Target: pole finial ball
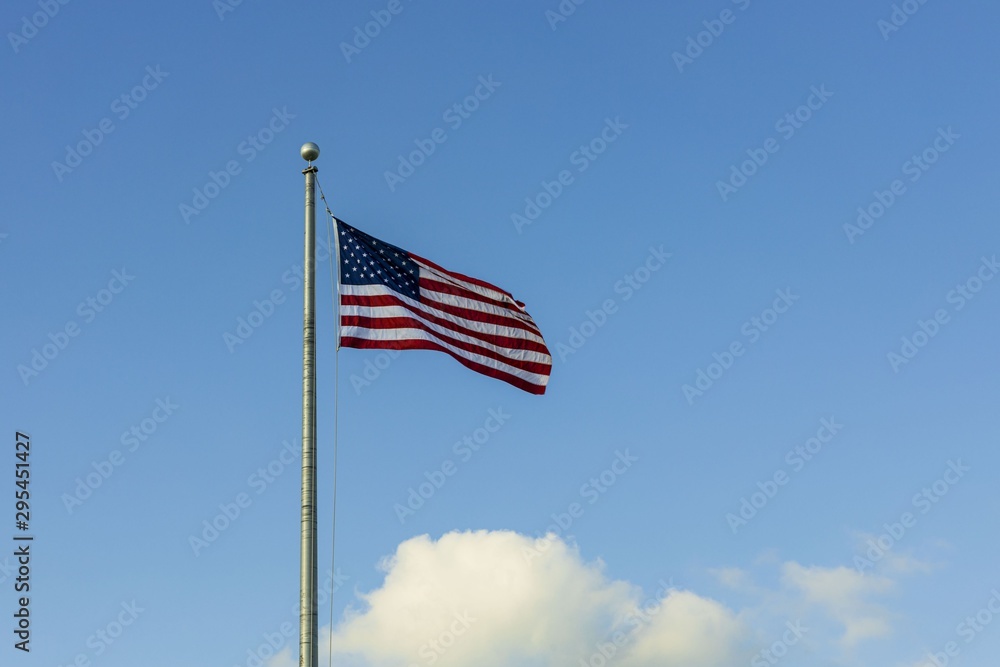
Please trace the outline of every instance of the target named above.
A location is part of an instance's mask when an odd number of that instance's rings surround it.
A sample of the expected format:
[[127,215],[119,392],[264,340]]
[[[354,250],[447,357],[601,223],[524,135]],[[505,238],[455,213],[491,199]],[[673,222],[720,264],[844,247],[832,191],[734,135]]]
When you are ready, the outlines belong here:
[[318,145],[312,142],[307,142],[301,147],[300,154],[304,160],[311,162],[317,159],[320,153]]

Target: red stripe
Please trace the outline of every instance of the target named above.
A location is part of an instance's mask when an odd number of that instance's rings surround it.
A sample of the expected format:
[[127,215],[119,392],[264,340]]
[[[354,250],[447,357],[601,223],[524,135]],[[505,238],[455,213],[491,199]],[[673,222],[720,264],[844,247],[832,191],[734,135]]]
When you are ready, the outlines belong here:
[[529,314],[519,308],[511,307],[510,303],[489,298],[462,287],[445,283],[425,277],[419,277],[419,291],[432,291],[495,306],[503,309],[535,329],[536,333],[540,333],[535,326]]
[[449,343],[455,347],[470,353],[490,358],[516,368],[541,375],[547,375],[551,368],[551,363],[543,363],[508,357],[494,350],[478,346],[468,342],[458,340],[452,337],[433,330],[423,321],[415,318],[374,318],[350,315],[341,315],[341,326],[355,326],[370,329],[389,330],[403,328],[411,328],[418,329]]
[[545,393],[546,386],[533,383],[503,371],[459,356],[450,350],[433,342],[421,340],[403,340],[381,341],[370,340],[353,337],[342,337],[341,346],[362,349],[392,349],[396,350],[417,349],[433,350],[447,353],[464,366],[487,376],[501,380],[532,394],[541,395]]
[[[368,307],[400,306],[427,320],[448,328],[488,342],[493,342],[502,346],[522,348],[540,352],[550,353],[544,344],[533,340],[485,333],[457,324],[439,316],[422,311],[396,296],[389,295],[371,296],[341,294],[341,304]],[[483,312],[435,302],[422,302],[423,305],[454,315],[466,321],[515,328],[538,335],[537,331],[520,320],[506,318]],[[510,342],[499,342],[493,339],[502,339]]]
[[509,302],[483,295],[461,286],[440,281],[429,277],[421,276],[419,280],[421,290],[431,290],[493,305],[509,310],[511,310]]
[[541,333],[528,314],[505,307],[506,315],[499,315],[429,299],[421,299],[421,303],[431,308],[445,312],[465,319],[506,326],[522,329],[530,332],[542,338]]
[[514,301],[513,296],[506,291],[492,284],[455,272],[450,271],[424,258],[408,252],[409,256],[416,261],[423,263],[437,271],[455,278],[502,294]]

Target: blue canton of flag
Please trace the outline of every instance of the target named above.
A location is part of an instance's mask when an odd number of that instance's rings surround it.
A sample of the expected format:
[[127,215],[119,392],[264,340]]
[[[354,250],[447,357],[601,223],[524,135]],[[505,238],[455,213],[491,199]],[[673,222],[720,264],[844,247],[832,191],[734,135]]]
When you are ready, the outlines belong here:
[[340,221],[341,284],[360,285],[384,285],[396,292],[418,300],[419,290],[419,267],[404,250],[379,240]]

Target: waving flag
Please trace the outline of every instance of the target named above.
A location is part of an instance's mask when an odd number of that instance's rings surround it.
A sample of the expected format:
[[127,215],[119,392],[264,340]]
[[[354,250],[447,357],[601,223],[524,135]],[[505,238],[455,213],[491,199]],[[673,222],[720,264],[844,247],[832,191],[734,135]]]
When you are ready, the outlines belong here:
[[449,271],[412,253],[374,238],[337,219],[340,263],[340,344],[346,348],[425,349],[445,352],[470,369],[504,381],[533,394],[544,394],[551,370],[552,358],[539,330],[520,302],[504,291],[488,283]]

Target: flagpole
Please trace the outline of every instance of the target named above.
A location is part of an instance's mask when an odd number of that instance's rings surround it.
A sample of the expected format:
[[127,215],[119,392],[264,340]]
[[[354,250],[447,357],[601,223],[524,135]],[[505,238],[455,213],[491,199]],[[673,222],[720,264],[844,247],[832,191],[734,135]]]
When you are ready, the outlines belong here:
[[315,482],[316,460],[315,306],[315,177],[318,169],[311,163],[319,157],[319,146],[310,142],[302,146],[300,154],[309,164],[303,172],[305,176],[305,241],[304,274],[302,459],[300,588],[300,667],[318,667],[317,644],[317,592],[316,491]]

